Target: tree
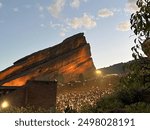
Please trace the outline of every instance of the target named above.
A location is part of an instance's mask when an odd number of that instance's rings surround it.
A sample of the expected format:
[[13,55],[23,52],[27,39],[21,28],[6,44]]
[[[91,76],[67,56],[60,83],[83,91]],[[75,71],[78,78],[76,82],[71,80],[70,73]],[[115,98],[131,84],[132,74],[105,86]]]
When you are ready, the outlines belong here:
[[[148,84],[146,83],[150,84],[150,80],[147,78],[150,77],[150,58],[149,60],[150,52],[150,0],[138,0],[137,3],[136,3],[139,9],[138,11],[137,11],[131,15],[130,24],[131,22],[131,28],[136,36],[136,38],[134,40],[135,45],[133,48],[132,46],[133,56],[136,60],[139,59],[141,60],[138,60],[137,64],[135,64],[135,65],[134,73],[136,69],[136,73],[134,74],[141,75],[143,80],[144,85]],[[144,53],[149,57],[147,58],[143,58],[142,54],[139,53],[138,49],[139,49],[141,48]],[[136,65],[140,67],[137,69]]]
[[[132,46],[133,56],[135,59],[140,58],[143,56],[139,53],[138,48],[139,50],[141,46],[143,48],[141,49],[145,52],[144,46],[146,45],[142,43],[146,43],[146,41],[150,39],[150,0],[138,0],[137,3],[136,3],[139,9],[139,10],[132,14],[131,17],[130,21],[131,25],[131,28],[136,36],[135,40],[134,41],[135,45],[133,48]],[[150,42],[148,43],[149,45],[150,43]]]

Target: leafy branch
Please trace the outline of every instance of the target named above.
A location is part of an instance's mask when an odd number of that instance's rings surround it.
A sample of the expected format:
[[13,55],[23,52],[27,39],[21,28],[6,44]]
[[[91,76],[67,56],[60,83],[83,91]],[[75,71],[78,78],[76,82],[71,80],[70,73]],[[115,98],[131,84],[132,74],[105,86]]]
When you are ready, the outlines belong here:
[[138,51],[142,45],[145,40],[150,39],[150,0],[138,0],[136,3],[137,7],[138,5],[139,10],[132,14],[131,17],[130,21],[131,25],[131,30],[133,30],[133,31],[136,36],[136,38],[134,40],[135,46],[130,49],[133,51],[133,55],[132,56],[136,59],[142,57],[142,56]]

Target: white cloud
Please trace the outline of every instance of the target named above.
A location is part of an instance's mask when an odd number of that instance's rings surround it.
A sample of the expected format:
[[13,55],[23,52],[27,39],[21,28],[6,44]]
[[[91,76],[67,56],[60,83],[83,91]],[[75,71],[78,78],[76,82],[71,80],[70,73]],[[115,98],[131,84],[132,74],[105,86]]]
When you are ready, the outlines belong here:
[[120,22],[122,23],[118,24],[116,29],[119,31],[126,32],[124,31],[129,31],[130,29],[130,22],[128,21],[124,21],[126,22]]
[[113,11],[110,10],[106,8],[102,9],[101,8],[98,12],[98,16],[101,17],[109,17],[114,15]]
[[132,13],[136,12],[138,9],[137,5],[136,4],[137,0],[128,0],[125,6],[125,12]]
[[62,24],[54,23],[51,21],[50,22],[49,27],[56,29],[58,28],[62,28],[64,26]]
[[80,0],[72,0],[70,4],[71,7],[75,8],[79,8],[80,4]]
[[85,3],[89,0],[71,0],[70,5],[72,8],[79,8],[81,3],[81,2],[85,2]]
[[3,5],[0,1],[0,7],[1,9]]
[[63,37],[65,36],[67,31],[68,31],[68,25],[61,24],[57,23],[52,23],[54,22],[50,21],[49,26],[51,29],[59,30],[59,34],[62,38]]
[[13,9],[14,12],[18,12],[20,10],[17,8],[18,7],[14,8]]
[[58,18],[65,5],[65,0],[55,0],[55,2],[48,7],[48,10],[52,16]]
[[87,14],[82,15],[84,16],[77,18],[79,17],[76,17],[69,22],[69,25],[74,29],[82,28],[83,27],[87,29],[90,29],[95,27],[96,26],[96,22],[92,17],[87,15]]

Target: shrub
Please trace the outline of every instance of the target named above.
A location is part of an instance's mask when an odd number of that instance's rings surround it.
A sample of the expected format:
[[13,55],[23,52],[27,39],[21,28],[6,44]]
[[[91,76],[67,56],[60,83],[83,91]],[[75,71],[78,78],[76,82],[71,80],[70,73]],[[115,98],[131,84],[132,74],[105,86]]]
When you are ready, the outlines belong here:
[[144,102],[139,102],[137,103],[125,106],[124,110],[127,112],[132,113],[150,113],[150,104],[148,104]]

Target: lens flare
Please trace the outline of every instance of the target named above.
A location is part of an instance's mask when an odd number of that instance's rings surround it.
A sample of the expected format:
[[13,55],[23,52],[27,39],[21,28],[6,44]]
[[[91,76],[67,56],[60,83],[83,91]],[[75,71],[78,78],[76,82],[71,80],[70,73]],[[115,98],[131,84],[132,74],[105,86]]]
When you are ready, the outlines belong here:
[[1,104],[1,108],[4,108],[2,109],[9,107],[9,103],[6,101],[5,101]]
[[98,70],[96,70],[96,74],[98,75],[102,75],[102,71]]

